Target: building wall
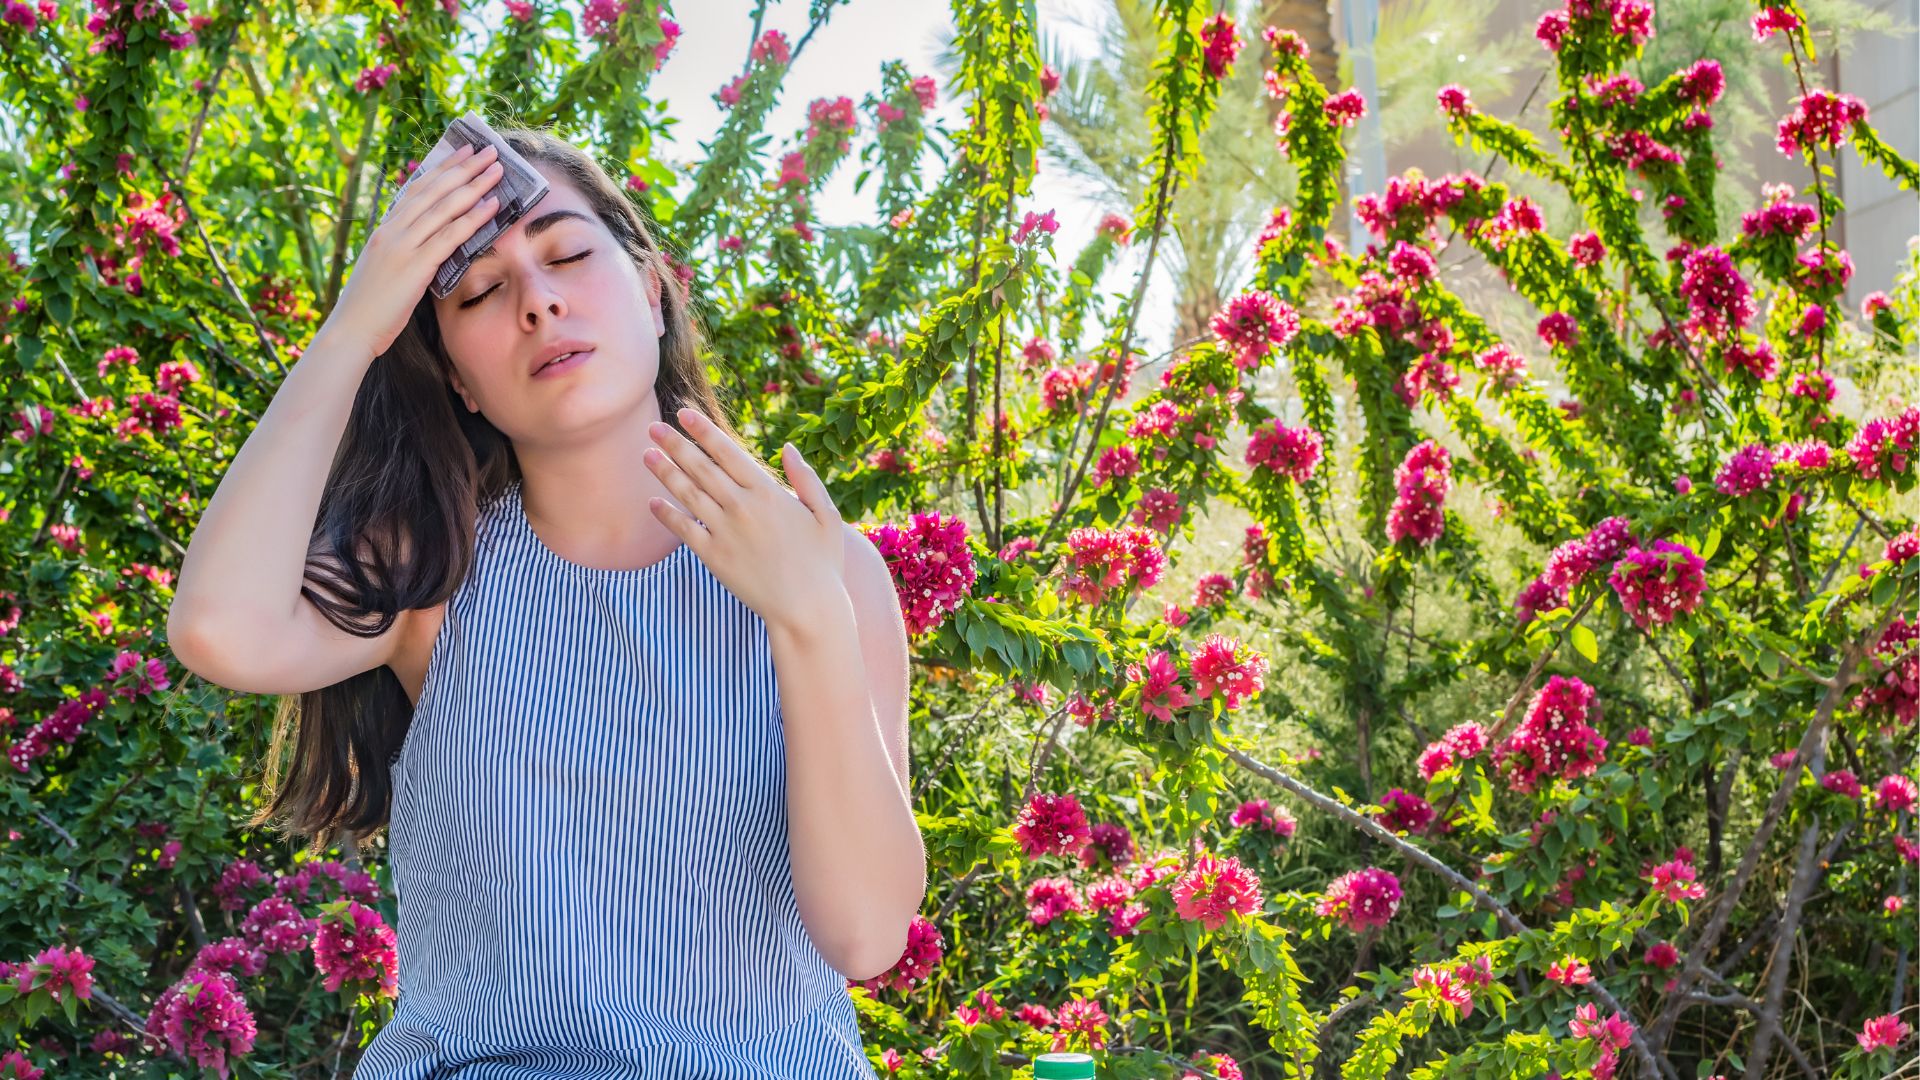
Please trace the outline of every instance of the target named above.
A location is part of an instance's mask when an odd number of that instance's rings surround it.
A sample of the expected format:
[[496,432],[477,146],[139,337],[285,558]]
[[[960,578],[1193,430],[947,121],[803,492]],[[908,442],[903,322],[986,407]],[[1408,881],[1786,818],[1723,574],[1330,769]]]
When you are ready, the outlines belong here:
[[[1857,312],[1860,299],[1871,291],[1886,289],[1906,258],[1908,240],[1920,233],[1920,192],[1899,189],[1878,167],[1864,163],[1850,146],[1840,155],[1840,194],[1847,208],[1843,224],[1845,242],[1856,269],[1849,291],[1850,306]],[[1910,160],[1920,160],[1920,32],[1897,35],[1860,35],[1840,63],[1836,89],[1854,95],[1867,104],[1870,120],[1884,140]],[[1873,0],[1872,5],[1906,27],[1920,26],[1920,0]]]

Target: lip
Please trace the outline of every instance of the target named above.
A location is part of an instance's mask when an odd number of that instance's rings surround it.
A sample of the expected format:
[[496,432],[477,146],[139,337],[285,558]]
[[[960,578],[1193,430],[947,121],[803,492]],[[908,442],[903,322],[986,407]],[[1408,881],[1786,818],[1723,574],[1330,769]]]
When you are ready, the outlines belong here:
[[541,349],[531,361],[529,375],[537,375],[545,365],[556,357],[568,352],[590,352],[596,347],[589,343],[573,339],[564,339],[549,344]]

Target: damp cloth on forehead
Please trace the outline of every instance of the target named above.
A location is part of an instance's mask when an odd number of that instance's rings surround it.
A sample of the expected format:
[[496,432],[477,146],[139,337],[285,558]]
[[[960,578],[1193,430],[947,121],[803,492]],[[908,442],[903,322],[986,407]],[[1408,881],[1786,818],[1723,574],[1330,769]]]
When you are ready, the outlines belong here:
[[489,145],[495,146],[502,169],[500,178],[488,194],[500,199],[497,211],[440,265],[429,287],[436,298],[445,299],[471,265],[475,257],[492,245],[512,224],[527,213],[550,189],[546,180],[477,114],[470,110],[454,120],[396,194],[382,218],[383,222],[416,180],[464,146],[473,146],[475,153]]

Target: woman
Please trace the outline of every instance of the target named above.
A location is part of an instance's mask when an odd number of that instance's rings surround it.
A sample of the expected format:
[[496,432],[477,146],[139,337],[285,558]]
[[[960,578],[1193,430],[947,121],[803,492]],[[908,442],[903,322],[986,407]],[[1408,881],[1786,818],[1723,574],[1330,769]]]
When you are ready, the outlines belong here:
[[190,670],[234,690],[299,696],[279,717],[266,764],[269,802],[254,823],[281,821],[315,850],[386,827],[397,911],[399,1001],[358,1065],[357,1080],[431,1077],[871,1077],[845,981],[881,975],[898,959],[925,891],[925,854],[907,797],[905,629],[885,562],[859,531],[841,521],[819,477],[790,445],[782,450],[789,488],[742,448],[718,408],[680,285],[621,189],[586,153],[544,131],[502,127],[498,134],[547,179],[550,191],[479,257],[444,299],[427,291],[436,268],[491,215],[496,149],[459,153],[418,178],[369,238],[343,294],[222,480],[186,555],[168,627],[175,653]]

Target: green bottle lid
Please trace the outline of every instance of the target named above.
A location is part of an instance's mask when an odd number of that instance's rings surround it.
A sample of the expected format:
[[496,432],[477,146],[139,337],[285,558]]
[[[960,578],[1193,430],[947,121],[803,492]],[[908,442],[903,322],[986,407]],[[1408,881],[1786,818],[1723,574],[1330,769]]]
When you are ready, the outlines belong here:
[[1096,1076],[1094,1059],[1089,1054],[1073,1052],[1042,1053],[1033,1059],[1033,1080],[1095,1080]]

